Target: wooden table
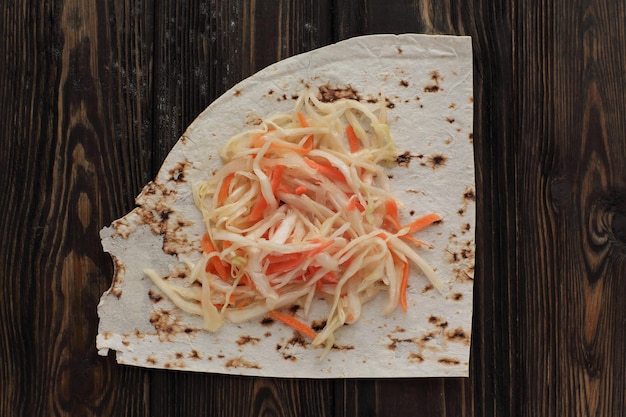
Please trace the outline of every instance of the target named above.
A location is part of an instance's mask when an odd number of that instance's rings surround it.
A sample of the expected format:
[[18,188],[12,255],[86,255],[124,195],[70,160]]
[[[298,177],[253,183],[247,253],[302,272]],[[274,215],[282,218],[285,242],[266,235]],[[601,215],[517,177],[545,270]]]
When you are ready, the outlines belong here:
[[[625,416],[626,410],[626,8],[622,0],[508,2],[447,0],[437,1],[344,0],[262,1],[223,0],[199,2],[117,0],[105,2],[69,0],[48,2],[4,1],[0,7],[0,211],[3,215],[0,231],[0,415],[5,416],[410,416]],[[133,208],[135,195],[150,180],[185,127],[211,102],[233,84],[276,60],[356,35],[382,32],[415,32],[471,35],[474,49],[475,126],[474,137],[477,186],[477,257],[471,374],[468,379],[302,380],[268,379],[149,370],[116,365],[113,357],[98,357],[95,348],[98,299],[111,283],[112,263],[99,244],[98,230]]]

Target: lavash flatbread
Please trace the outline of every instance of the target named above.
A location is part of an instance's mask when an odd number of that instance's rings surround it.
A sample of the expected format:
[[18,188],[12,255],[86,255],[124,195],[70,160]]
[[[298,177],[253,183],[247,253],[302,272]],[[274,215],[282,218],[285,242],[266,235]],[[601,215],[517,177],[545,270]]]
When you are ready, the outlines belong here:
[[[113,348],[119,363],[138,366],[245,375],[312,378],[464,376],[468,374],[474,259],[475,195],[472,135],[473,110],[471,40],[467,37],[412,35],[377,35],[355,38],[281,61],[242,81],[209,106],[187,129],[166,159],[155,180],[148,184],[137,198],[137,208],[101,231],[103,249],[111,254],[116,267],[112,287],[103,295],[97,310],[100,318],[97,347],[104,356]],[[201,215],[194,204],[190,186],[222,166],[217,151],[229,138],[271,114],[291,111],[295,96],[304,89],[316,90],[320,98],[344,96],[365,101],[386,100],[390,128],[397,147],[406,152],[399,165],[389,169],[392,189],[405,205],[400,217],[407,223],[411,212],[437,212],[445,221],[419,234],[419,238],[431,244],[432,248],[419,251],[447,284],[440,294],[415,267],[409,281],[407,313],[398,310],[388,318],[380,314],[384,296],[365,305],[360,321],[337,331],[337,347],[320,361],[321,347],[314,347],[285,326],[260,320],[234,325],[225,324],[214,334],[202,330],[202,320],[179,310],[157,290],[142,270],[152,267],[173,282],[182,281],[188,272],[183,259],[195,260],[200,256],[198,243],[204,231]],[[314,308],[308,320],[314,323],[319,313]]]

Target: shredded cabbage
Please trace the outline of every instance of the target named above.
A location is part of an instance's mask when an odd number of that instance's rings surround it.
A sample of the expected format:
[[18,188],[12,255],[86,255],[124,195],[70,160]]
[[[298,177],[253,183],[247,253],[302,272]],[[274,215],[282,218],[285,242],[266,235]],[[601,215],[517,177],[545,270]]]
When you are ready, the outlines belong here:
[[[328,314],[325,326],[312,341],[313,345],[326,344],[326,352],[333,345],[335,331],[359,319],[363,305],[382,291],[387,291],[387,300],[382,313],[388,315],[397,309],[405,292],[409,261],[418,266],[435,287],[442,289],[442,283],[434,271],[410,245],[415,239],[404,239],[410,232],[410,227],[400,227],[396,215],[386,205],[401,206],[390,189],[389,181],[382,164],[391,163],[399,154],[393,143],[386,118],[384,104],[370,105],[348,98],[325,104],[307,90],[299,98],[292,113],[277,115],[264,121],[255,129],[243,132],[230,139],[219,151],[225,165],[208,180],[193,185],[194,201],[203,216],[206,229],[203,255],[196,265],[190,265],[193,271],[191,280],[201,284],[202,291],[181,291],[149,269],[146,273],[173,302],[185,311],[202,316],[205,330],[216,331],[224,321],[239,322],[261,317],[273,310],[299,305],[306,316],[317,299],[324,298],[328,303]],[[349,137],[348,128],[352,129],[353,137]]]

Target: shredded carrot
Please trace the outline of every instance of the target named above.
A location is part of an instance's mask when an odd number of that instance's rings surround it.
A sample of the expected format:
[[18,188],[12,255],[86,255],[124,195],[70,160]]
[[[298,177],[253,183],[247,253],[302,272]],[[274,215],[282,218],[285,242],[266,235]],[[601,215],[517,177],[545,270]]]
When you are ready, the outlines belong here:
[[201,245],[204,252],[205,253],[209,253],[215,251],[215,250],[209,237],[207,233],[204,233],[201,238]]
[[[227,271],[225,266],[222,263],[219,257],[215,255],[211,257],[209,263],[207,264],[206,271],[210,270],[209,266],[212,266],[221,279],[227,281],[230,275]],[[211,241],[207,233],[204,233],[201,239],[201,245],[204,252],[208,254],[216,251],[214,246]]]
[[298,186],[294,191],[295,194],[300,195],[301,195],[307,192],[307,187],[305,186]]
[[260,194],[255,204],[252,209],[250,214],[248,218],[248,221],[253,222],[259,220],[263,215],[264,210],[268,206],[267,202],[263,196],[261,195]]
[[393,226],[396,230],[400,230],[400,224],[398,216],[398,209],[397,204],[395,200],[390,199],[385,201],[385,222],[384,226]]
[[265,259],[270,262],[266,270],[266,274],[269,275],[276,273],[280,273],[292,270],[299,266],[302,262],[303,258],[303,254],[299,253],[295,253],[291,254],[288,254],[276,256],[272,255],[268,255]]
[[302,112],[298,112],[297,114],[301,127],[309,127],[309,125],[306,119],[306,118]]
[[225,177],[219,190],[217,200],[219,206],[223,205],[223,204],[227,198],[229,193],[230,185],[234,177],[234,173],[232,173]]
[[337,275],[332,271],[331,271],[327,273],[321,278],[321,281],[332,284],[336,284],[338,282],[337,277]]
[[313,135],[308,135],[305,140],[302,147],[303,149],[303,153],[307,153],[311,151],[313,149],[314,139]]
[[400,236],[400,238],[407,240],[417,245],[418,246],[426,246],[424,247],[430,246],[429,244],[423,241],[417,239],[412,236],[408,235],[402,235],[404,236]]
[[403,262],[403,271],[400,289],[400,302],[403,310],[405,313],[408,309],[407,298],[407,293],[406,295],[408,285],[409,267],[409,262]]
[[274,193],[275,194],[279,187],[281,183],[282,175],[285,167],[282,165],[276,165],[272,171],[270,177],[271,187]]
[[345,183],[347,182],[345,178],[341,172],[333,166],[331,164],[327,164],[312,160],[306,157],[302,159],[304,159],[305,163],[325,176],[332,179]]
[[408,225],[409,229],[408,233],[413,233],[422,229],[434,223],[443,220],[440,216],[434,213],[430,213],[415,220]]
[[354,194],[349,200],[347,205],[346,206],[346,211],[353,211],[357,209],[362,212],[366,209],[362,205],[358,200],[358,199]]
[[359,139],[356,134],[352,125],[348,125],[346,128],[346,133],[350,150],[353,153],[357,152],[360,148],[361,147]]
[[270,317],[296,330],[302,334],[309,337],[314,340],[317,335],[313,329],[310,326],[294,317],[286,314],[275,311],[270,311],[268,314]]

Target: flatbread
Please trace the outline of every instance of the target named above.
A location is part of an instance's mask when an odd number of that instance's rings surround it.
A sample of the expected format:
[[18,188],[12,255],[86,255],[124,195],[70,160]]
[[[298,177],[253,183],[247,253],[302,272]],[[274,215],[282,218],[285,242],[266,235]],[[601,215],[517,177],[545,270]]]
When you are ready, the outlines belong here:
[[[258,376],[315,378],[468,376],[474,264],[475,194],[472,132],[473,110],[471,38],[407,34],[360,36],[278,62],[236,85],[214,102],[191,124],[169,154],[154,181],[148,183],[136,200],[137,208],[101,231],[103,249],[111,254],[116,268],[112,286],[103,295],[97,310],[100,318],[97,347],[101,356],[114,349],[118,363],[144,367]],[[399,164],[388,169],[392,189],[405,204],[399,217],[407,224],[415,213],[437,212],[445,221],[420,233],[418,237],[431,245],[418,251],[446,282],[442,292],[435,290],[418,268],[414,268],[409,280],[407,313],[399,309],[389,316],[382,316],[383,295],[365,305],[360,321],[338,330],[336,346],[321,360],[322,347],[312,345],[288,327],[263,319],[235,325],[226,323],[215,333],[202,330],[202,319],[179,310],[153,284],[142,270],[152,268],[173,282],[183,282],[188,270],[184,260],[196,261],[200,255],[199,239],[205,231],[200,213],[193,201],[191,184],[204,179],[223,165],[216,150],[234,135],[257,124],[259,120],[277,112],[289,112],[302,89],[310,89],[326,100],[343,97],[367,101],[386,100],[390,130],[397,147],[404,151]],[[316,319],[314,310],[308,320],[312,324]]]

